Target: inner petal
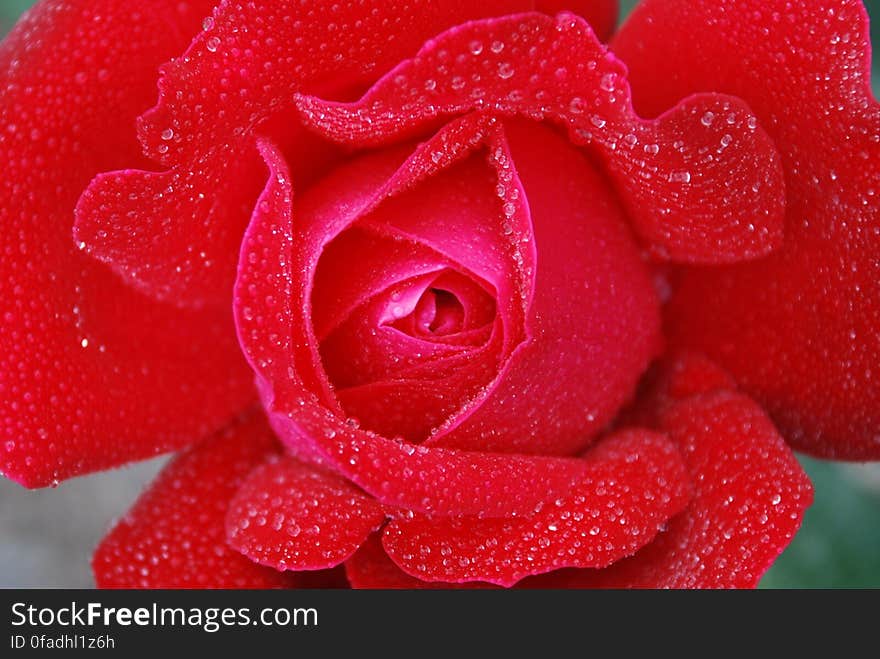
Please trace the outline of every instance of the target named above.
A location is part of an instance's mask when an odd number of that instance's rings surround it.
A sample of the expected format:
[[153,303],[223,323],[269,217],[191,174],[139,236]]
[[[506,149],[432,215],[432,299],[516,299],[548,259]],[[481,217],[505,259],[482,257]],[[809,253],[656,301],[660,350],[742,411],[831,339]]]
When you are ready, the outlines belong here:
[[500,364],[523,338],[523,276],[510,254],[515,251],[513,231],[504,232],[504,215],[495,174],[481,151],[413,187],[385,199],[328,243],[318,260],[310,302],[317,348],[324,374],[341,411],[365,428],[389,437],[400,437],[413,442],[423,441],[497,376]]
[[319,351],[330,382],[337,391],[374,383],[411,377],[418,370],[420,379],[425,379],[424,366],[429,365],[430,379],[442,378],[448,374],[445,361],[462,353],[479,349],[487,344],[495,326],[495,300],[485,288],[460,273],[444,270],[412,277],[375,294],[358,307],[334,330],[321,341]]
[[424,335],[432,335],[441,336],[458,333],[463,329],[464,311],[461,301],[452,293],[443,289],[431,288],[423,296],[416,310],[416,328]]
[[480,332],[493,322],[496,312],[494,296],[481,285],[455,271],[445,270],[422,291],[411,312],[404,316],[404,307],[397,301],[392,301],[391,314],[394,318],[391,326],[412,337],[428,341],[440,341],[464,345],[478,345],[485,341],[485,332]]
[[460,406],[462,397],[471,395],[493,377],[496,371],[502,331],[495,313],[495,299],[480,285],[458,272],[443,271],[414,277],[382,291],[357,309],[320,344],[320,353],[326,371],[342,409],[364,427],[385,436],[400,437],[413,442],[423,441]]

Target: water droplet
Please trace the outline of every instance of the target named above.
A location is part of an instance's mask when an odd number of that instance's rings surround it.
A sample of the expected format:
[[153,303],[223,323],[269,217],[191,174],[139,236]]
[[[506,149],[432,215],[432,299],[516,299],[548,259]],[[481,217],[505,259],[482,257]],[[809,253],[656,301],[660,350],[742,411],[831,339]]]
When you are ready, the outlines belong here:
[[582,98],[576,96],[571,99],[569,106],[569,111],[573,114],[582,114],[584,110],[584,102]]

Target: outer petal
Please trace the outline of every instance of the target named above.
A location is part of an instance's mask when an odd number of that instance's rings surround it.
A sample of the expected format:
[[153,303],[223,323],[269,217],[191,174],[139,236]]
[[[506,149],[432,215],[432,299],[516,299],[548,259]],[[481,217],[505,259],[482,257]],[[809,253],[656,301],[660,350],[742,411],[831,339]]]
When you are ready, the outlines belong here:
[[604,163],[629,212],[635,229],[657,256],[692,263],[723,263],[765,256],[782,241],[783,179],[776,151],[747,108],[739,99],[709,94],[691,97],[653,122],[641,120],[633,111],[625,66],[598,41],[587,24],[569,13],[553,19],[537,13],[478,21],[454,28],[426,44],[414,59],[408,60],[386,75],[356,103],[340,104],[304,97],[297,101],[307,121],[329,138],[350,144],[385,143],[416,133],[443,118],[477,109],[551,120],[566,126],[574,143],[588,144]]
[[213,169],[201,168],[158,172],[129,169],[101,174],[89,186],[77,204],[74,237],[84,251],[114,270],[128,285],[155,299],[187,307],[227,304],[234,265],[228,257],[238,249],[246,218],[261,187],[262,166],[256,150],[241,144],[236,157]]
[[586,455],[587,470],[583,477],[568,493],[524,516],[514,518],[481,520],[467,517],[433,518],[417,515],[392,521],[384,531],[383,544],[391,559],[407,572],[423,580],[450,582],[477,581],[510,586],[524,577],[566,567],[601,568],[633,553],[652,539],[671,516],[682,510],[688,503],[688,479],[678,450],[665,437],[648,431],[630,430],[604,441]]
[[255,562],[280,570],[316,570],[334,567],[349,557],[385,521],[385,512],[380,504],[338,477],[312,469],[291,458],[281,458],[252,471],[230,503],[226,519],[226,529],[230,545]]
[[[225,301],[236,271],[237,241],[247,223],[248,211],[259,193],[260,168],[254,145],[257,134],[268,133],[278,142],[291,141],[301,153],[310,149],[296,136],[281,139],[288,129],[279,129],[279,117],[292,110],[290,98],[297,92],[322,92],[345,97],[375,79],[379,73],[413,52],[426,38],[465,20],[523,10],[533,4],[525,0],[485,0],[478,3],[455,0],[380,1],[327,3],[323,0],[254,0],[244,3],[222,0],[186,53],[162,68],[159,103],[141,120],[141,137],[148,155],[172,168],[162,173],[129,170],[105,174],[92,184],[77,217],[80,238],[97,258],[112,265],[126,280],[151,295],[189,306]],[[230,160],[229,153],[243,154]]]
[[[659,380],[663,425],[683,450],[695,488],[694,499],[686,511],[675,517],[655,541],[632,557],[603,570],[565,569],[523,580],[517,587],[540,588],[591,587],[753,587],[799,527],[802,514],[812,499],[812,487],[791,453],[760,409],[745,397],[724,390],[730,381],[723,372],[700,355],[687,355],[672,363]],[[353,587],[423,587],[421,582],[399,571],[377,544],[367,544],[345,565]],[[450,552],[449,565],[454,566],[458,554]],[[435,583],[433,587],[450,587],[445,583]]]
[[169,464],[129,512],[104,539],[94,554],[93,566],[98,586],[120,588],[255,588],[288,587],[296,584],[296,576],[259,566],[227,546],[224,523],[230,501],[251,470],[277,451],[277,444],[262,415],[256,412],[217,435],[186,451]]
[[382,545],[379,535],[375,533],[345,564],[345,570],[349,582],[354,589],[461,589],[498,588],[490,584],[470,582],[460,584],[422,581],[404,572],[389,558]]
[[[150,156],[167,164],[183,164],[208,150],[215,150],[228,138],[249,132],[284,106],[290,108],[290,99],[296,92],[372,83],[380,74],[414,52],[428,38],[466,20],[521,11],[532,3],[521,0],[487,0],[478,4],[457,0],[367,0],[363,2],[341,2],[328,8],[324,0],[252,0],[245,4],[228,0],[221,0],[214,14],[184,56],[163,67],[158,104],[141,119],[140,134]],[[169,127],[181,129],[170,142],[161,135]],[[224,112],[205,113],[207,103]]]
[[660,112],[687,94],[711,90],[737,94],[748,102],[782,154],[787,186],[786,239],[782,250],[767,260],[732,267],[686,271],[669,313],[671,335],[676,344],[701,350],[726,367],[742,387],[767,408],[787,438],[798,448],[820,456],[848,459],[880,459],[880,246],[880,110],[870,91],[870,52],[867,15],[859,0],[823,0],[795,3],[780,0],[743,0],[732,4],[701,0],[644,1],[614,41],[614,49],[628,64],[638,107],[648,114]]
[[689,399],[670,409],[665,416],[663,424],[685,455],[696,489],[693,503],[681,516],[672,521],[668,530],[654,543],[632,559],[599,576],[598,581],[602,586],[700,588],[752,588],[791,540],[800,526],[804,510],[812,503],[813,493],[809,480],[771,423],[757,405],[744,396],[722,392]]
[[743,395],[719,389],[726,377],[701,357],[691,355],[678,360],[667,375],[659,397],[661,425],[682,451],[695,489],[689,508],[671,521],[655,541],[630,558],[601,571],[567,570],[528,580],[528,587],[753,588],[794,536],[813,497],[812,485],[790,450],[759,406]]
[[607,41],[613,34],[617,25],[619,11],[618,0],[537,0],[535,4],[537,10],[550,15],[554,15],[563,11],[568,11],[579,15],[588,21],[598,37],[603,41]]
[[96,172],[140,159],[130,130],[135,116],[147,106],[155,83],[155,67],[184,43],[181,34],[198,14],[193,5],[169,0],[150,4],[149,12],[117,0],[39,3],[0,46],[0,86],[2,90],[0,152],[5,171],[0,184],[0,222],[4,243],[0,274],[0,471],[29,486],[41,486],[66,477],[123,463],[184,445],[220,427],[254,396],[245,365],[238,354],[228,310],[185,313],[144,299],[121,285],[112,274],[79,253],[69,235],[76,196]]
[[632,404],[615,419],[615,427],[624,428],[633,425],[641,425],[652,428],[658,427],[661,414],[671,405],[692,395],[717,391],[735,391],[736,384],[730,375],[713,361],[698,353],[670,353],[662,361],[655,363],[640,384],[640,389]]

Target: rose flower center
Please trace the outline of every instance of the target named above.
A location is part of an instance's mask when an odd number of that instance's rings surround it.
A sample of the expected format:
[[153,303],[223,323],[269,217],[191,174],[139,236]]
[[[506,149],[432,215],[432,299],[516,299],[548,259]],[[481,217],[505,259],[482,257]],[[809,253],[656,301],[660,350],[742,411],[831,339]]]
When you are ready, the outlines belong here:
[[431,288],[421,297],[414,312],[415,320],[415,328],[424,334],[440,336],[461,332],[464,316],[464,310],[460,301],[452,292],[441,289]]
[[660,315],[651,279],[614,195],[592,161],[553,128],[511,119],[470,147],[464,140],[460,159],[408,183],[415,163],[433,163],[431,141],[371,152],[338,167],[300,196],[302,241],[314,240],[312,264],[302,270],[309,281],[307,315],[313,331],[299,340],[311,346],[309,359],[326,400],[345,421],[383,437],[452,448],[569,454],[582,449],[610,423],[656,351]]
[[497,369],[501,330],[494,287],[475,274],[424,244],[386,235],[358,224],[344,231],[326,247],[318,263],[312,300],[319,354],[328,381],[343,411],[363,428],[421,443],[476,391],[490,381]]
[[409,336],[428,341],[447,340],[466,341],[475,337],[475,331],[485,328],[493,321],[495,313],[495,302],[493,297],[478,285],[459,273],[447,272],[438,277],[431,285],[424,289],[411,309],[404,304],[400,294],[393,294],[388,311],[392,319],[385,324]]

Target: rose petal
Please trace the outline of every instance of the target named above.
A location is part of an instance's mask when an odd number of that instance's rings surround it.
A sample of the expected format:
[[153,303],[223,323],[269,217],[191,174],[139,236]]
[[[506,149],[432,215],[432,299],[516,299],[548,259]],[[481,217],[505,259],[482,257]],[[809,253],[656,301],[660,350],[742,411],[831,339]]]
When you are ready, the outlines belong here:
[[[496,193],[498,179],[479,153],[438,173],[415,188],[401,191],[357,223],[401,240],[414,241],[431,248],[456,265],[455,269],[487,292],[493,290],[501,342],[492,341],[459,357],[439,359],[439,352],[450,354],[462,352],[446,344],[424,345],[421,341],[409,339],[389,327],[379,329],[375,318],[361,313],[322,346],[325,364],[331,372],[354,371],[367,380],[374,380],[375,372],[397,367],[407,369],[416,364],[406,360],[398,362],[408,351],[418,356],[418,361],[426,365],[430,360],[435,380],[445,373],[452,380],[467,380],[467,387],[440,386],[451,396],[444,399],[444,415],[438,410],[422,423],[409,427],[409,431],[422,436],[450,413],[470,402],[494,378],[500,359],[509,355],[524,338],[523,319],[528,275],[521,272],[527,268],[533,272],[533,253],[523,253],[517,262],[514,251],[526,252],[531,238],[526,216],[525,226],[513,226],[522,218],[508,218]],[[391,415],[415,409],[400,390],[389,402],[398,402],[383,419],[384,428]],[[395,175],[395,181],[426,175],[413,167],[419,156],[418,152],[401,169],[406,175]],[[434,152],[443,139],[441,134],[420,147],[421,152]],[[382,313],[382,300],[377,298],[374,313]],[[391,434],[414,438],[401,429]],[[355,412],[346,408],[348,412],[366,420]],[[365,424],[377,431],[377,425]],[[364,362],[374,362],[372,368]]]
[[107,588],[255,588],[288,587],[296,585],[296,576],[261,567],[229,547],[226,542],[224,521],[230,501],[251,470],[277,451],[277,444],[262,415],[258,412],[240,420],[225,430],[180,454],[166,467],[125,516],[101,542],[92,560],[97,586]]
[[569,11],[582,17],[589,22],[599,39],[606,41],[611,37],[615,30],[618,21],[619,9],[617,0],[537,0],[535,4],[537,10],[549,15],[554,15],[563,11]]
[[[150,156],[169,165],[186,163],[238,135],[243,136],[285,106],[295,92],[319,88],[370,84],[381,73],[415,51],[425,40],[457,24],[473,19],[522,11],[532,3],[522,0],[488,0],[478,3],[466,3],[459,0],[390,0],[337,3],[330,22],[324,0],[253,0],[246,5],[223,1],[184,55],[163,67],[158,105],[145,114],[140,123],[140,135]],[[180,128],[180,137],[168,144],[161,134],[170,126]],[[223,113],[205,111],[208,105],[222,109]]]
[[[462,287],[465,280],[472,291],[480,291],[480,305],[492,303],[502,324],[505,350],[510,351],[523,338],[523,279],[510,255],[515,241],[504,232],[502,206],[496,195],[497,180],[481,155],[475,154],[435,175],[414,189],[403,190],[358,220],[357,227],[365,227],[399,243],[421,245],[413,251],[417,254],[429,247],[442,258],[425,262],[447,263],[447,281],[457,273],[462,301],[477,304],[476,298]],[[420,274],[425,268],[416,266],[412,279],[399,286],[389,288],[355,313],[321,344],[321,354],[332,381],[339,387],[367,384],[376,380],[390,379],[415,365],[430,362],[442,373],[444,369],[440,356],[462,353],[462,347],[445,341],[427,342],[399,331],[386,312],[396,298],[400,318],[412,313],[426,288],[433,285],[435,277]],[[444,140],[441,135],[421,146],[385,186],[411,187],[410,179],[425,177],[425,173],[414,168],[421,153],[433,151]],[[328,201],[337,198],[335,181],[350,185],[357,172],[346,169],[335,174],[327,182]],[[373,262],[373,254],[362,260],[352,253],[349,263],[341,268],[359,272]],[[471,370],[486,372],[483,356],[472,350]],[[320,296],[323,292],[317,281],[312,297],[315,308],[326,305],[330,301]],[[372,173],[384,157],[380,155],[363,159],[365,171]],[[449,404],[461,406],[472,392],[462,390]],[[359,285],[353,276],[344,278],[358,291]],[[368,250],[374,243],[368,239],[361,247]],[[491,355],[493,365],[498,365],[496,349]],[[403,262],[418,266],[409,256]],[[431,168],[438,168],[432,159]],[[485,385],[491,377],[479,384]]]
[[[460,264],[477,279],[486,282],[494,288],[502,309],[512,304],[504,302],[510,297],[522,297],[521,277],[511,256],[514,245],[512,226],[504,227],[504,221],[510,222],[496,193],[499,182],[496,172],[487,164],[484,153],[476,152],[460,162],[440,171],[403,193],[396,195],[359,223],[378,232],[409,240],[431,248],[452,262]],[[435,136],[428,143],[439,149],[441,139]]]
[[[471,399],[497,374],[502,346],[500,321],[474,331],[449,336],[440,341],[431,341],[405,334],[396,328],[369,321],[374,314],[364,314],[343,325],[322,344],[321,349],[324,364],[335,387],[334,393],[346,414],[359,420],[362,426],[387,437],[401,437],[412,442],[421,442],[461,407],[464,401]],[[428,281],[435,281],[435,276],[429,275]]]
[[525,335],[525,316],[535,272],[532,230],[527,213],[516,212],[523,203],[499,198],[498,193],[503,188],[502,171],[490,155],[489,167],[477,149],[491,144],[491,136],[498,131],[493,118],[470,115],[448,125],[418,147],[387,185],[391,193],[385,202],[358,224],[398,239],[410,240],[431,248],[456,264],[476,282],[484,282],[486,290],[493,289],[497,316],[504,327],[503,353],[506,357],[521,343]]
[[387,555],[378,534],[373,534],[345,564],[346,576],[353,589],[475,589],[498,588],[494,585],[476,582],[458,584],[422,581],[401,570]]
[[[247,220],[264,182],[261,157],[252,144],[242,143],[235,159],[226,158],[219,164],[209,161],[187,168],[177,167],[165,172],[126,170],[104,173],[95,178],[79,200],[75,213],[74,237],[82,249],[110,267],[128,284],[157,299],[186,307],[227,304],[236,264],[230,255],[237,253]],[[282,128],[264,127],[285,150],[297,153],[291,173],[299,185],[307,186],[338,160],[338,150],[287,121]]]
[[[441,342],[431,342],[407,334],[383,321],[390,300],[383,297],[368,302],[321,343],[322,362],[337,390],[392,378],[421,364],[440,361],[445,357],[461,354],[465,347]],[[414,307],[423,291],[427,289],[436,278],[437,273],[430,273],[411,280],[393,288],[389,296],[396,296],[404,310],[408,301]]]
[[[423,442],[453,414],[461,407],[462,398],[477,395],[481,386],[492,378],[497,371],[497,362],[485,361],[482,354],[467,353],[454,360],[446,359],[442,365],[443,370],[452,369],[452,375],[432,379],[429,364],[422,368],[422,373],[414,372],[407,378],[395,379],[338,390],[337,395],[347,413],[359,420],[361,425],[385,437],[401,438],[414,443]],[[497,341],[487,349],[498,352]]]
[[704,394],[720,390],[735,391],[735,383],[727,372],[722,369],[714,362],[703,355],[695,353],[687,353],[667,360],[664,375],[661,381],[661,398],[664,402],[657,406],[661,411],[672,402],[684,400],[693,395]]
[[657,427],[660,421],[660,416],[670,405],[697,394],[718,391],[736,391],[736,384],[730,375],[711,360],[699,353],[687,352],[668,354],[662,361],[653,365],[650,371],[642,381],[638,392],[632,404],[613,421],[616,427],[623,428],[633,425],[643,425],[647,427]]
[[[259,328],[241,337],[251,356],[272,369],[278,384],[286,388],[290,369],[295,370],[308,391],[318,394],[329,409],[340,410],[321,362],[313,326],[309,320],[313,306],[313,278],[319,264],[319,257],[329,243],[391,195],[406,193],[406,189],[447,163],[435,163],[428,155],[432,143],[420,146],[402,166],[403,152],[391,150],[370,158],[356,160],[315,185],[297,206],[297,222],[291,227],[279,227],[263,244],[244,242],[236,300],[236,310],[245,321]],[[270,181],[255,210],[254,223],[266,216],[291,217],[291,174],[282,153],[267,141],[263,141],[260,148],[270,168]],[[287,274],[284,282],[264,279],[244,287],[241,276],[260,259],[276,264],[273,269],[297,273],[297,277]],[[509,312],[502,318],[515,317],[508,324],[516,326],[516,314],[522,315],[522,296],[514,286],[506,286]],[[286,310],[274,315],[263,311],[274,305],[282,305]],[[267,326],[289,321],[291,327],[275,331]],[[455,125],[437,137],[441,144],[448,134],[455,134]],[[264,295],[256,295],[256,291],[267,286],[272,288]],[[304,311],[291,316],[289,309],[295,307]],[[474,130],[480,130],[481,121],[471,122]],[[472,144],[468,141],[460,149],[470,149]],[[458,157],[450,150],[451,163]]]
[[547,587],[730,588],[753,588],[797,532],[804,512],[813,500],[812,486],[793,454],[760,407],[746,397],[735,393],[717,392],[689,397],[671,408],[663,415],[663,427],[683,451],[695,490],[691,505],[669,523],[669,527],[653,542],[634,556],[602,571],[574,571],[548,576]]
[[236,345],[228,308],[194,313],[151,302],[124,287],[112,273],[78,252],[69,234],[76,197],[95,173],[130,162],[143,164],[130,130],[135,116],[148,105],[155,82],[155,66],[183,46],[179,35],[198,19],[201,3],[157,2],[147,11],[130,3],[100,0],[89,3],[40,2],[0,45],[3,139],[0,149],[4,172],[0,204],[0,226],[8,241],[0,265],[0,294],[4,308],[0,323],[0,472],[31,487],[178,448],[218,429],[255,397],[250,378]]
[[255,562],[279,570],[316,570],[334,567],[349,557],[385,521],[385,513],[381,505],[338,477],[312,469],[291,458],[281,458],[259,467],[250,473],[230,502],[226,520],[226,534],[231,546]]
[[258,380],[273,428],[282,440],[295,454],[331,467],[385,504],[435,515],[472,515],[484,517],[505,517],[532,511],[538,504],[562,495],[583,475],[585,467],[583,460],[470,452],[446,449],[430,449],[384,438],[360,429],[329,413],[312,399],[304,399],[295,411],[289,412],[275,405],[267,384]]
[[727,369],[744,389],[766,407],[788,440],[798,448],[820,456],[847,459],[880,459],[880,376],[876,370],[880,351],[880,240],[880,188],[880,108],[870,92],[870,51],[867,16],[861,1],[843,0],[804,3],[752,0],[723,4],[688,0],[643,1],[613,44],[629,67],[638,106],[648,114],[659,112],[694,91],[715,90],[736,94],[747,101],[781,152],[786,175],[787,204],[786,239],[782,250],[767,260],[733,267],[685,272],[668,317],[674,343],[704,352]]
[[567,13],[554,19],[534,13],[473,22],[452,29],[426,44],[415,58],[405,61],[374,85],[361,100],[346,105],[300,96],[297,102],[307,123],[331,140],[357,145],[384,143],[417,133],[440,118],[476,110],[550,119],[568,127],[572,141],[589,145],[603,161],[629,211],[636,231],[657,256],[685,262],[726,263],[766,256],[782,241],[783,181],[777,152],[746,106],[738,99],[712,94],[691,97],[653,122],[639,119],[632,108],[625,66],[598,41],[585,21]]
[[228,256],[237,252],[249,212],[262,187],[262,167],[256,151],[242,148],[234,159],[227,160],[222,167],[155,172],[130,169],[100,174],[88,187],[78,202],[75,213],[74,238],[84,251],[113,269],[127,284],[156,299],[190,307],[201,307],[228,302],[229,289],[235,273],[235,263]]
[[[465,388],[441,387],[433,398],[443,398],[443,408],[432,410],[423,395],[411,401],[387,384],[376,384],[386,392],[381,400],[394,405],[386,415],[359,392],[357,410],[342,407],[373,430],[416,438],[458,407],[465,407],[431,438],[432,444],[469,450],[569,454],[581,449],[611,418],[626,398],[657,347],[658,321],[652,285],[602,179],[597,176],[583,156],[548,129],[510,126],[535,189],[529,193],[519,181],[514,156],[502,141],[490,149],[499,177],[481,187],[480,165],[471,158],[451,166],[414,190],[408,181],[421,179],[443,160],[432,158],[417,168],[424,153],[448,154],[446,136],[458,129],[454,124],[427,142],[383,185],[388,191],[404,188],[357,224],[395,233],[396,237],[421,242],[465,266],[497,289],[499,318],[506,321],[505,352],[510,355],[524,296],[535,296],[530,346],[520,348],[498,378],[475,397],[476,389],[486,384],[486,363],[496,369],[498,360],[470,359],[454,374],[469,383]],[[295,246],[292,283],[301,287],[292,306],[309,310],[308,274],[328,240],[375,202],[354,192],[368,189],[377,172],[388,171],[396,156],[373,156],[338,171],[306,195]],[[382,354],[400,353],[371,323],[357,322],[322,348],[323,362],[337,386],[360,385],[381,375]],[[535,204],[539,240],[554,257],[544,259],[539,270],[532,266],[534,239],[526,203]],[[531,295],[510,283],[534,276],[539,273],[539,290]],[[561,294],[570,287],[573,270],[589,273],[577,294]],[[288,378],[282,355],[271,358],[280,380]],[[546,162],[553,160],[567,177],[546,177]],[[536,420],[536,409],[554,421],[552,433]],[[581,215],[583,206],[598,209],[587,224]],[[295,369],[308,370],[315,360],[305,357]],[[300,344],[316,343],[304,327]],[[260,305],[256,302],[241,307],[249,315]],[[536,380],[535,373],[553,373],[553,378]],[[352,397],[340,390],[339,399],[352,403]],[[407,421],[394,432],[391,420]],[[503,187],[506,198],[499,202],[496,195]],[[273,331],[272,336],[286,336],[286,331]],[[519,261],[526,274],[516,273]]]
[[481,581],[509,587],[524,577],[567,567],[603,567],[633,553],[652,540],[668,519],[687,505],[689,489],[685,467],[676,448],[662,435],[640,430],[629,430],[608,439],[586,455],[586,473],[570,492],[530,514],[516,518],[483,520],[466,517],[432,518],[421,515],[393,520],[386,528],[382,537],[384,546],[392,560],[407,572],[422,580],[450,582]]
[[316,338],[321,342],[369,299],[397,284],[417,276],[438,273],[453,264],[434,251],[414,241],[397,241],[357,227],[353,227],[341,234],[323,249],[315,274],[313,292],[312,322]]
[[581,152],[547,126],[505,121],[505,137],[495,148],[504,161],[497,167],[509,176],[500,183],[517,203],[508,202],[515,216],[524,215],[533,227],[528,246],[537,250],[534,287],[527,324],[531,340],[511,357],[490,389],[453,420],[453,425],[432,437],[428,444],[462,449],[549,454],[572,454],[582,450],[613,417],[628,397],[659,346],[659,314],[653,285],[607,184]]
[[[259,194],[261,169],[254,145],[257,134],[268,134],[278,143],[290,144],[310,166],[313,149],[296,132],[290,137],[289,121],[281,121],[295,91],[321,92],[344,96],[368,83],[380,72],[414,51],[426,38],[464,20],[522,9],[530,4],[522,0],[492,0],[476,3],[442,0],[410,0],[404,8],[392,2],[342,2],[330,6],[323,1],[257,0],[245,4],[222,1],[184,54],[162,67],[158,104],[141,118],[140,135],[147,155],[171,168],[161,173],[127,170],[105,174],[93,183],[78,210],[78,237],[93,254],[146,294],[187,306],[224,302],[234,277],[238,243],[254,201]],[[326,157],[326,148],[317,150],[318,160]]]

